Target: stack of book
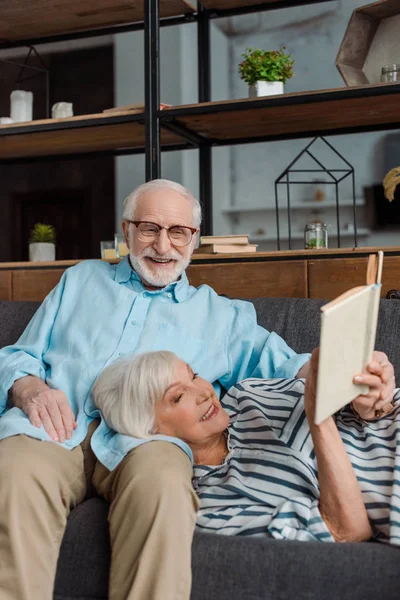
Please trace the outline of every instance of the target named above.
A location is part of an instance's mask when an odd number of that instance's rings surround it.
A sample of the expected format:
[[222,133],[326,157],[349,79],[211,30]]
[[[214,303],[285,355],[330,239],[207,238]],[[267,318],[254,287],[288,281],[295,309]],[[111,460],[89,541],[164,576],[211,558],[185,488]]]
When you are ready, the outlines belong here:
[[222,253],[247,253],[256,252],[257,244],[249,244],[248,235],[223,235],[219,236],[200,236],[200,244],[195,253],[209,253],[213,254]]

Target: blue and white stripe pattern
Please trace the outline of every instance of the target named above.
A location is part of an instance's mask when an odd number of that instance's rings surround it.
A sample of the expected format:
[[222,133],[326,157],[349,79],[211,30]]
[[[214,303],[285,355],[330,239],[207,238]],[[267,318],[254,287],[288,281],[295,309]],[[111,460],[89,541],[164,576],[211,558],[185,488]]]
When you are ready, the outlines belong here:
[[[334,541],[319,512],[319,487],[316,461],[303,403],[304,379],[248,379],[232,387],[223,399],[223,405],[230,417],[228,445],[230,452],[221,466],[195,465],[193,483],[200,500],[197,526],[198,530],[226,535],[246,535],[271,536],[277,539]],[[400,545],[400,390],[395,393],[395,410],[391,415],[376,422],[366,423],[357,418],[348,406],[336,415],[336,423],[359,482],[376,540]]]

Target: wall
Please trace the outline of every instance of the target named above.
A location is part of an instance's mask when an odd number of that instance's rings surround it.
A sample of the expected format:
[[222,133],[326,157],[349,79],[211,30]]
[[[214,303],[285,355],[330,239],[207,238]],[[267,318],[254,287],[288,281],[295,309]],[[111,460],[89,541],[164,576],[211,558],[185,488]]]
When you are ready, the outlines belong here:
[[[160,54],[161,102],[177,105],[194,103],[198,102],[197,71],[197,29],[195,24],[175,27],[162,27],[160,35]],[[115,104],[119,106],[135,102],[144,102],[144,63],[143,32],[134,32],[114,36],[115,54]],[[198,154],[196,150],[175,152],[162,152],[161,176],[184,184],[197,195],[199,187]],[[138,185],[145,182],[145,160],[143,155],[116,158],[116,231],[120,231],[123,199]],[[229,49],[228,38],[212,23],[211,32],[211,41],[213,54],[212,77],[212,100],[229,99]],[[219,197],[230,197],[230,148],[213,150],[214,178],[214,195],[216,202],[213,217],[216,229],[229,231],[229,224],[219,210]]]
[[[231,53],[231,98],[247,97],[247,85],[239,79],[237,68],[242,53],[247,47],[273,48],[284,45],[295,59],[295,77],[287,82],[286,91],[291,92],[342,87],[344,83],[334,63],[344,32],[353,9],[365,4],[366,0],[344,0],[323,4],[237,17],[225,21],[224,28],[230,35]],[[274,181],[309,140],[290,141],[237,146],[232,149],[232,206],[274,206]],[[385,172],[384,157],[386,141],[389,133],[377,133],[341,136],[330,136],[328,140],[354,165],[356,176],[357,197],[362,201],[364,186],[381,181]],[[261,228],[266,230],[267,235],[275,235],[275,214],[271,211],[248,217],[241,216],[236,224],[231,225],[235,231],[254,231]],[[399,232],[364,238],[360,243],[365,245],[384,240],[387,245],[398,243]],[[312,187],[299,187],[293,191],[293,202],[300,204],[314,194]],[[300,233],[311,214],[307,210],[293,215],[295,231]],[[351,187],[342,184],[342,199],[350,199]],[[351,219],[350,209],[344,209],[342,226]],[[359,221],[362,226],[366,224],[363,209],[359,209]],[[334,213],[330,212],[325,215],[330,222],[334,222]],[[352,238],[348,238],[345,245],[352,245]],[[400,163],[400,155],[394,160]],[[274,246],[264,245],[266,249]]]

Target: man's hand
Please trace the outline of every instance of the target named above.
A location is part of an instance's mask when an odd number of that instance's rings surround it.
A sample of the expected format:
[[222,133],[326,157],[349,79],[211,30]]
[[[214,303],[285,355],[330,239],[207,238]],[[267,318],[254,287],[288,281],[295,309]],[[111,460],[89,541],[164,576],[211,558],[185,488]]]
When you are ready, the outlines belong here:
[[391,403],[396,385],[393,367],[385,353],[375,351],[371,360],[367,366],[366,373],[360,374],[355,376],[353,381],[357,384],[366,384],[370,388],[368,394],[357,396],[352,403],[352,407],[362,419],[367,420],[376,419],[391,411]]
[[38,378],[32,376],[28,376],[20,379],[15,382],[11,389],[10,394],[12,402],[15,406],[23,410],[33,425],[39,429],[42,425],[52,440],[62,443],[71,438],[73,431],[77,426],[73,413],[66,396],[62,391],[49,388],[43,381]]

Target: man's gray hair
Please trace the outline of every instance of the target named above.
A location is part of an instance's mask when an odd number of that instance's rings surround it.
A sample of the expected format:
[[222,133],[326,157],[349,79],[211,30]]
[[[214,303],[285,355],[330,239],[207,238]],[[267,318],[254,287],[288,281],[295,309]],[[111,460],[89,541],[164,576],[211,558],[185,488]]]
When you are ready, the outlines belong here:
[[96,380],[92,389],[92,394],[95,404],[100,410],[109,427],[117,432],[138,438],[147,438],[154,435],[155,421],[155,404],[163,398],[166,388],[174,382],[176,362],[180,359],[172,352],[166,351],[159,351],[155,352],[149,352],[121,359],[111,364],[102,371]]
[[139,186],[124,200],[124,204],[123,219],[134,220],[134,216],[138,199],[144,194],[153,190],[159,190],[166,189],[171,190],[181,195],[192,203],[193,227],[200,227],[202,216],[201,205],[195,196],[186,188],[180,184],[166,179],[155,179]]

